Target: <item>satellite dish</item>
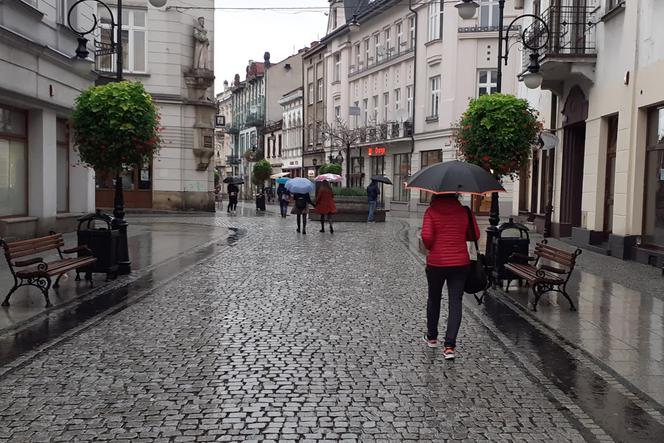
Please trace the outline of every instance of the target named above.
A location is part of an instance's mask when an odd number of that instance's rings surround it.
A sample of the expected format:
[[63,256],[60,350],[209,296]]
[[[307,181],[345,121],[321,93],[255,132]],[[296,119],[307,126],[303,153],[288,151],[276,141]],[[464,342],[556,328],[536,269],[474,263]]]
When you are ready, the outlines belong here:
[[540,132],[540,139],[542,142],[542,148],[540,149],[547,150],[552,149],[556,147],[559,142],[559,138],[554,134],[550,132]]

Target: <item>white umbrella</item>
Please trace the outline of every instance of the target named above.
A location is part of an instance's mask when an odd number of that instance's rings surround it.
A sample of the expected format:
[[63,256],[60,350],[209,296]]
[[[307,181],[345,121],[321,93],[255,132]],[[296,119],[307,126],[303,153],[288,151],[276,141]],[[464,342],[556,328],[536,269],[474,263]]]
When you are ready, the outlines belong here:
[[275,179],[283,177],[290,175],[290,172],[283,172],[279,173],[273,174],[269,177],[272,179]]
[[339,175],[330,173],[326,173],[318,176],[315,179],[315,181],[320,182],[325,181],[338,183],[342,182],[342,177]]

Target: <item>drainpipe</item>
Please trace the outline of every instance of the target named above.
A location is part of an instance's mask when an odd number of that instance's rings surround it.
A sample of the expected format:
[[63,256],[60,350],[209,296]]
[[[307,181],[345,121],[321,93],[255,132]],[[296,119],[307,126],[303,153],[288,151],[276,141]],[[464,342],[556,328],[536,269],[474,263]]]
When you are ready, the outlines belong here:
[[[416,90],[417,76],[417,66],[418,38],[417,34],[418,30],[418,16],[417,12],[413,8],[413,0],[409,0],[409,10],[414,14],[415,34],[414,55],[413,78],[413,97],[412,120],[411,142],[410,161],[412,167],[413,154],[415,149],[415,126],[416,104],[417,88]],[[410,198],[409,200],[409,208],[410,206]]]
[[304,169],[304,156],[306,143],[305,139],[306,117],[305,110],[306,112],[306,101],[304,95],[304,91],[307,90],[307,86],[308,86],[305,82],[305,68],[306,66],[304,57],[306,53],[306,50],[302,55],[301,59],[302,95],[302,117],[301,121],[302,125],[301,130],[301,157],[300,176],[303,177],[304,175],[303,171]]

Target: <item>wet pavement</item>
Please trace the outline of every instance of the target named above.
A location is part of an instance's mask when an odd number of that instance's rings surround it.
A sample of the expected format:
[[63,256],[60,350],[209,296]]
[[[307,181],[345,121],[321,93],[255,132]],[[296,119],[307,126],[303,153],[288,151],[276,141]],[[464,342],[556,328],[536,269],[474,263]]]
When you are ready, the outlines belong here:
[[[424,348],[419,338],[424,326],[425,286],[422,257],[418,250],[417,219],[393,219],[387,224],[338,224],[334,235],[318,233],[314,223],[306,236],[296,234],[293,216],[283,220],[269,213],[256,216],[249,204],[233,217],[164,216],[150,222],[156,231],[171,224],[183,224],[187,231],[224,229],[226,235],[159,270],[161,277],[147,274],[136,280],[136,286],[116,295],[119,304],[92,302],[81,310],[79,325],[41,351],[32,351],[4,367],[0,380],[0,412],[0,441],[118,440],[139,438],[145,441],[286,440],[337,441],[409,440],[430,441],[661,441],[664,429],[661,407],[582,349],[584,334],[575,341],[551,330],[553,319],[572,324],[565,303],[542,305],[536,317],[519,308],[519,297],[495,293],[482,307],[467,297],[456,362],[445,362],[439,351]],[[588,290],[607,291],[580,275],[581,306]],[[590,307],[578,313],[577,323],[595,312]],[[647,330],[657,332],[656,320],[650,321]],[[603,303],[620,307],[604,294]],[[606,321],[619,318],[605,312]]]

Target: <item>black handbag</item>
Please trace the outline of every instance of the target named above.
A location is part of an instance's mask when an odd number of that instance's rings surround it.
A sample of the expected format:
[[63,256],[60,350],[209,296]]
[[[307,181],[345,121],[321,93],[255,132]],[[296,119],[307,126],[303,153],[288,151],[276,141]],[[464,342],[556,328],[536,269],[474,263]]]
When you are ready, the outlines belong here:
[[477,239],[475,235],[474,225],[472,215],[470,208],[466,207],[469,222],[468,229],[468,234],[467,238],[472,238],[476,251],[476,259],[471,261],[469,270],[464,287],[464,292],[471,294],[475,294],[488,288],[488,279],[486,271],[486,260],[484,255],[480,253]]

